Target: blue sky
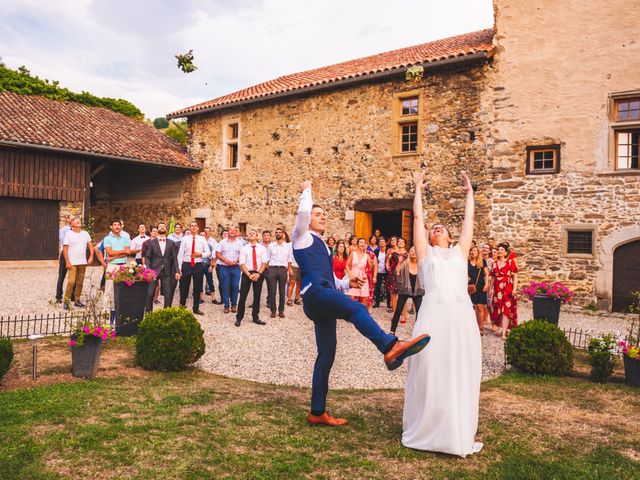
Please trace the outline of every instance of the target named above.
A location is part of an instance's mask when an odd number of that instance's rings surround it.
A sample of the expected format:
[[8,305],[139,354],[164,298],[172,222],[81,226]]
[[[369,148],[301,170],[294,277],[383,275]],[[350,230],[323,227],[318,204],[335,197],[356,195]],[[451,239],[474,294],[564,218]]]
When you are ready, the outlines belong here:
[[[162,116],[171,111],[225,94],[278,76],[489,27],[493,24],[492,0],[404,0],[393,2],[386,0],[325,0],[318,2],[294,0],[56,0],[48,3],[38,0],[0,0],[0,57],[11,69],[23,65],[42,78],[59,80],[62,85],[76,91],[87,90],[97,95],[124,98],[133,102],[150,118]],[[185,75],[177,67],[174,55],[193,49],[198,71]]]

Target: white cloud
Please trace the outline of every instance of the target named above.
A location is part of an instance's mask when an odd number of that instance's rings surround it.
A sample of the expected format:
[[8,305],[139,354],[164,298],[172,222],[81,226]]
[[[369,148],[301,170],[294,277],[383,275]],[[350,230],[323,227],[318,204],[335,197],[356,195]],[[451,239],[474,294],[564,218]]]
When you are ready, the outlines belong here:
[[[183,2],[128,0],[103,1],[97,0],[43,2],[35,0],[0,1],[0,55],[11,68],[25,64],[34,74],[56,80],[71,89],[89,91],[97,95],[126,98],[136,104],[151,118],[279,76],[449,36],[490,27],[493,21],[492,0],[452,0],[448,2],[409,0],[394,3],[381,0],[302,2],[298,0],[218,0],[206,2],[188,0]],[[186,75],[177,69],[174,55],[193,48],[198,71]]]

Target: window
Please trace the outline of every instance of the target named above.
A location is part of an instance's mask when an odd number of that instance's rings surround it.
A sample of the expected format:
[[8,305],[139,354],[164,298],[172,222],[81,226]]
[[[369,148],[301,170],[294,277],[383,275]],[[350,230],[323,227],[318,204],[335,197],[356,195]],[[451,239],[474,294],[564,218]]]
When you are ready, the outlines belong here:
[[235,169],[239,167],[239,138],[240,134],[239,127],[239,123],[234,122],[226,124],[224,132],[224,140],[225,146],[224,159],[224,166],[228,169]]
[[562,225],[562,254],[569,257],[588,258],[593,258],[594,254],[596,230],[597,226],[593,224],[572,224],[570,225]]
[[247,222],[239,222],[238,225],[238,229],[241,237],[246,238],[247,232]]
[[611,120],[612,132],[613,161],[615,170],[638,170],[640,167],[639,157],[640,131],[640,94],[636,93],[617,94],[612,96]]
[[592,255],[593,251],[593,230],[567,230],[567,253],[572,254],[585,254]]
[[530,146],[526,148],[527,153],[526,174],[549,174],[558,173],[560,170],[560,145],[548,145],[544,146]]
[[411,155],[419,152],[421,143],[419,123],[422,111],[420,89],[396,94],[393,100],[392,155]]
[[401,153],[415,152],[417,151],[418,135],[418,127],[417,123],[410,123],[401,125]]

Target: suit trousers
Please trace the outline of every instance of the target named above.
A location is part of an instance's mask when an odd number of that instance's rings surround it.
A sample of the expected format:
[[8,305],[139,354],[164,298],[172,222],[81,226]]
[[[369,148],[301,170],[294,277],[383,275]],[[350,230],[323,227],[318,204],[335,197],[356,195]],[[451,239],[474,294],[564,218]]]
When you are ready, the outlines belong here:
[[193,311],[199,310],[200,300],[200,295],[202,291],[203,283],[203,263],[197,263],[192,267],[189,262],[183,262],[182,267],[182,276],[180,279],[180,306],[186,306],[186,303],[191,283],[191,279],[193,278]]
[[149,286],[147,294],[147,311],[153,311],[153,303],[155,296],[155,291],[158,285],[160,286],[160,291],[164,298],[164,308],[171,307],[177,283],[175,277],[162,270],[159,273],[154,282],[149,282]]
[[279,290],[278,304],[277,308],[279,313],[284,313],[286,292],[287,272],[287,267],[273,267],[269,266],[267,270],[266,278],[268,291],[268,305],[272,313],[276,312],[276,304],[275,299],[277,287]]
[[[63,287],[65,278],[67,274],[66,263],[64,256],[62,252],[60,252],[59,261],[59,266],[57,283],[56,290],[56,301],[60,302],[63,298]],[[73,291],[71,298],[71,302],[75,300],[75,296]]]
[[[250,289],[253,289],[253,299],[252,318],[254,321],[259,319],[260,303],[260,296],[264,280],[263,274],[255,283],[246,275],[242,273],[240,284],[239,302],[238,300],[236,319],[240,321],[244,318],[246,302]],[[249,272],[253,274],[257,272]]]
[[386,353],[397,341],[397,337],[384,332],[370,315],[366,307],[362,304],[355,301],[336,289],[318,286],[311,286],[303,296],[303,308],[305,313],[314,323],[317,351],[317,356],[313,370],[311,409],[312,413],[319,415],[325,411],[329,376],[335,358],[336,348],[336,319],[343,319],[353,324],[359,332],[371,341],[382,354]]

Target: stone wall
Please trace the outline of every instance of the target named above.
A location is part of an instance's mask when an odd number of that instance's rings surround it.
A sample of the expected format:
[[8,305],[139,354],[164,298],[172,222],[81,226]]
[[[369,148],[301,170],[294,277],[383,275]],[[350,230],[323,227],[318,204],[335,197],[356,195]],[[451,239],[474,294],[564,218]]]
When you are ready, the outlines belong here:
[[[496,41],[498,48],[489,78],[494,114],[492,134],[495,146],[493,163],[494,181],[491,205],[491,230],[496,239],[509,239],[520,256],[523,281],[531,279],[561,279],[578,291],[582,303],[597,301],[601,307],[609,306],[611,291],[610,266],[613,245],[608,239],[638,222],[640,199],[640,176],[615,172],[610,152],[609,94],[640,88],[637,75],[640,65],[640,44],[635,33],[640,12],[640,4],[633,0],[622,0],[614,3],[573,0],[544,0],[537,2],[521,0],[495,0],[494,4],[497,32]],[[534,176],[525,174],[526,145],[561,144],[561,169],[559,174]],[[577,258],[563,254],[562,226],[575,224],[595,227],[595,255],[591,258]]]
[[[463,209],[463,195],[456,177],[460,170],[466,169],[478,185],[477,235],[484,236],[488,230],[491,184],[489,166],[490,132],[483,124],[491,111],[484,109],[482,94],[486,87],[486,64],[426,73],[423,82],[417,85],[408,83],[403,78],[360,85],[278,102],[264,103],[249,108],[201,115],[191,118],[192,137],[190,156],[203,164],[204,170],[198,177],[193,208],[211,209],[212,224],[247,223],[249,228],[272,229],[281,223],[290,231],[294,221],[299,196],[298,187],[301,181],[308,178],[313,180],[315,201],[323,205],[328,215],[328,234],[341,236],[354,229],[353,220],[345,220],[345,212],[352,210],[355,201],[364,198],[400,198],[413,197],[412,174],[424,162],[430,172],[432,197],[425,207],[428,219],[450,223],[455,234],[461,222]],[[393,94],[417,88],[421,90],[424,109],[418,128],[422,137],[422,150],[416,154],[391,156]],[[223,126],[234,117],[240,122],[240,159],[238,170],[223,169]]]
[[59,224],[61,228],[66,225],[66,220],[68,215],[73,215],[80,218],[83,218],[84,212],[84,202],[72,202],[61,201],[59,204]]

